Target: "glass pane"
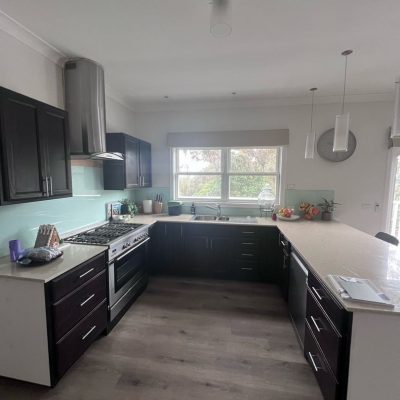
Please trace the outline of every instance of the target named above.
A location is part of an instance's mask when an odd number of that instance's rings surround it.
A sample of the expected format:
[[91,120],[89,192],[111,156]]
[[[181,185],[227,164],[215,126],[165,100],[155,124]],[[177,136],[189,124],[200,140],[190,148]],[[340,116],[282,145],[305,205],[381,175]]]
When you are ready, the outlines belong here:
[[221,175],[179,175],[178,178],[178,198],[192,198],[213,199],[217,199],[221,198]]
[[396,161],[396,167],[395,171],[396,171],[394,186],[394,194],[392,206],[392,212],[390,224],[390,233],[400,239],[400,157],[397,157]]
[[245,148],[241,149],[230,149],[230,172],[249,173],[277,172],[278,149],[274,148],[258,148],[252,149]]
[[234,176],[229,176],[229,200],[257,200],[259,194],[264,187],[268,185],[271,189],[276,198],[276,190],[277,176],[265,176],[238,175]]
[[178,149],[178,161],[179,159],[178,171],[186,173],[195,172],[221,172],[221,150],[215,149]]

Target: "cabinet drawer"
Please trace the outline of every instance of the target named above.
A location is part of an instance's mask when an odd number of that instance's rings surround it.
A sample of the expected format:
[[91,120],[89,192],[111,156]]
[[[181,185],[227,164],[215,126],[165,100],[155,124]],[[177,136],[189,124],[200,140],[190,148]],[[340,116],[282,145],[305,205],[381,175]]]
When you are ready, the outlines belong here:
[[66,295],[70,293],[80,286],[88,281],[95,276],[106,267],[105,260],[105,254],[103,253],[76,267],[70,271],[51,281],[50,286],[50,291],[53,302],[56,302]]
[[71,329],[85,316],[107,297],[107,283],[105,269],[101,273],[61,300],[53,305],[53,319],[55,340],[57,341]]
[[304,352],[306,358],[311,367],[320,387],[322,393],[325,400],[336,400],[338,391],[338,384],[325,359],[313,335],[307,322],[306,321]]
[[309,289],[308,288],[307,299],[307,307],[306,318],[311,330],[326,358],[333,372],[338,379],[338,372],[339,360],[341,352],[342,336],[338,333],[324,313]]
[[346,320],[346,312],[342,306],[333,298],[314,275],[311,272],[308,277],[308,287],[318,303],[322,308],[335,326],[339,333],[343,334],[346,328],[345,324]]
[[254,280],[258,278],[258,264],[256,261],[236,260],[235,265],[235,275],[237,279],[242,280]]
[[60,378],[66,371],[84,352],[97,337],[105,330],[107,322],[107,303],[105,300],[99,305],[74,328],[56,344],[56,369],[58,378]]

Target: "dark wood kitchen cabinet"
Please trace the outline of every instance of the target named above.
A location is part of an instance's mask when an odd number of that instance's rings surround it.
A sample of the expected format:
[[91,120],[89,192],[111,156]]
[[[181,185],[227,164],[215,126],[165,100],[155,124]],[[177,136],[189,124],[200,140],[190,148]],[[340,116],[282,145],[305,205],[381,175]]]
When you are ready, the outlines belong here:
[[166,223],[158,222],[151,232],[152,239],[151,242],[151,259],[152,273],[171,274],[178,274],[182,272],[183,258],[183,228],[181,223]]
[[4,88],[0,88],[0,127],[1,149],[1,180],[2,184],[0,200],[2,204],[7,204],[61,197],[72,196],[71,171],[69,148],[69,139],[67,121],[67,112]]
[[272,282],[276,279],[276,270],[278,239],[277,229],[273,227],[262,227],[212,224],[157,222],[156,231],[152,242],[153,254],[153,272],[212,278],[247,280],[258,280]]
[[104,184],[104,189],[109,190],[117,190],[132,189],[142,187],[151,187],[152,183],[151,172],[151,144],[142,140],[133,137],[124,133],[107,133],[106,137],[107,147],[107,151],[114,152],[118,152],[124,154],[124,160],[107,160],[103,162]]

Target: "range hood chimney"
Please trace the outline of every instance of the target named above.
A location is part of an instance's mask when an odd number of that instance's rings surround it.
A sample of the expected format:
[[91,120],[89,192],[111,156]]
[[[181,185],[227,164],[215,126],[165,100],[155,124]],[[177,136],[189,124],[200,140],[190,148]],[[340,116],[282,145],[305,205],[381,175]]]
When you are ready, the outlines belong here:
[[123,155],[120,153],[111,153],[106,151],[105,114],[104,73],[102,66],[91,60],[80,58],[66,60],[64,65],[65,77],[65,91],[66,109],[68,112],[68,117],[70,136],[70,146],[72,158],[87,158],[103,160],[106,159],[123,160]]

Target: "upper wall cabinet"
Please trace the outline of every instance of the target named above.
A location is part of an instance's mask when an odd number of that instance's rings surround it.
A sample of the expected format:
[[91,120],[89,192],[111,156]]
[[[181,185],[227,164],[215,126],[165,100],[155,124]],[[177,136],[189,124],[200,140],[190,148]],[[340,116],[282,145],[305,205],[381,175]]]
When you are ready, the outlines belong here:
[[107,147],[107,151],[114,152],[119,152],[124,154],[124,161],[112,160],[107,160],[103,162],[104,180],[104,189],[109,190],[117,190],[130,189],[142,187],[152,187],[151,164],[151,144],[142,140],[133,137],[124,133],[109,133],[106,135]]
[[72,196],[71,170],[69,150],[69,141],[66,112],[62,110],[9,90],[0,87],[0,113],[1,183],[0,200],[1,204],[8,204],[68,196]]

